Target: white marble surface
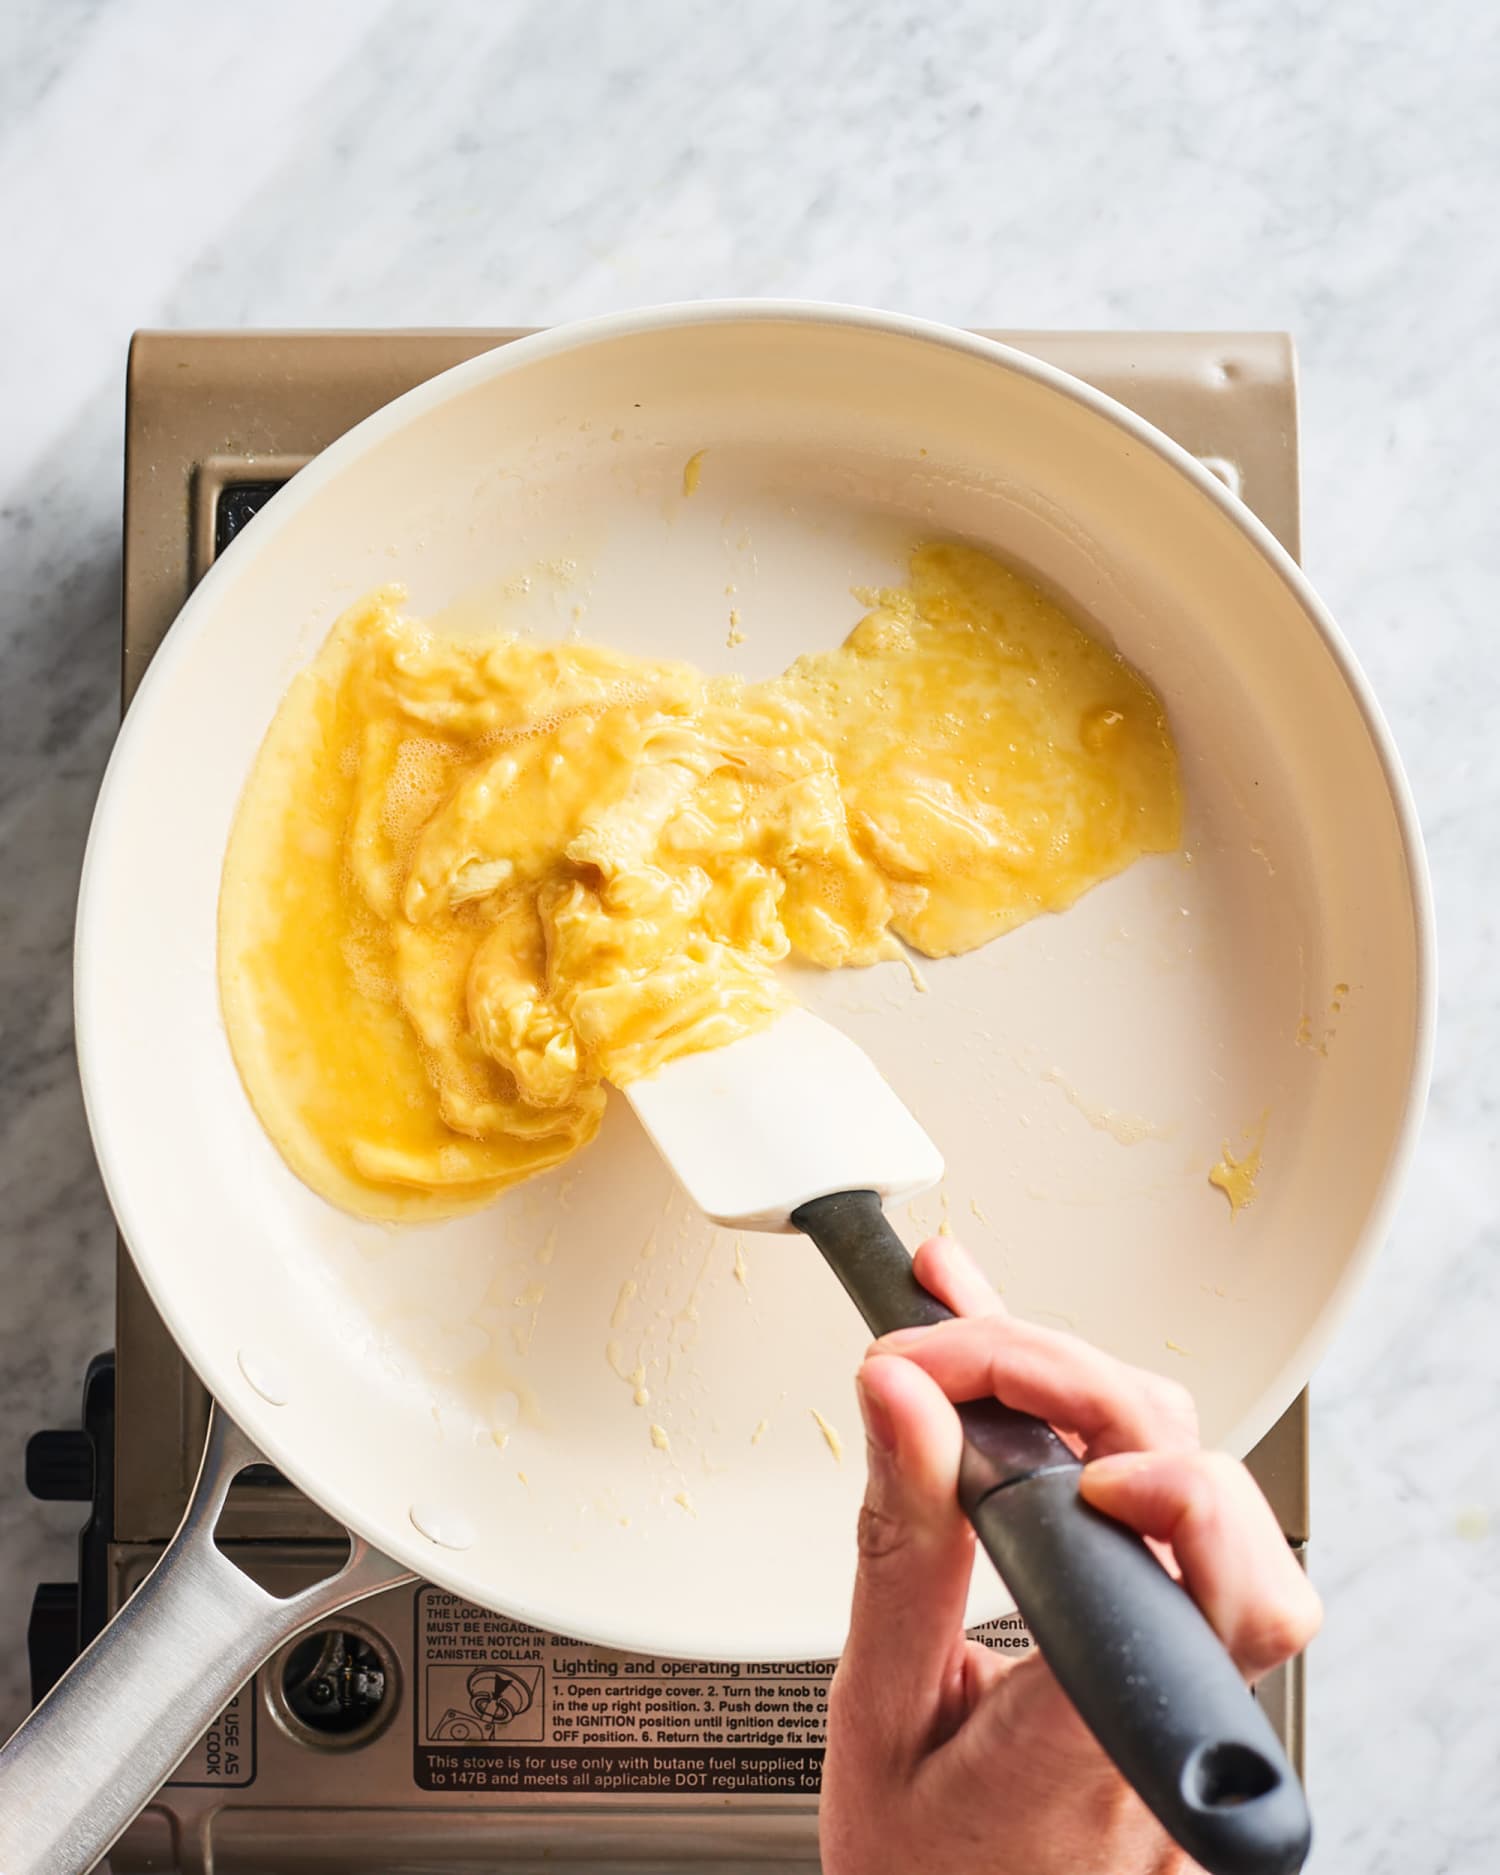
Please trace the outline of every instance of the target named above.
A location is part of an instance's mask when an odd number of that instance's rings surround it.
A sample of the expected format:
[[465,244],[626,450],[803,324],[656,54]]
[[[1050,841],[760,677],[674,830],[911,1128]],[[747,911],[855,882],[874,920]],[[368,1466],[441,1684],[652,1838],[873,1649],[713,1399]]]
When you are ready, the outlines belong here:
[[20,1492],[21,1442],[35,1424],[70,1420],[85,1359],[110,1340],[111,1234],[84,1131],[70,1044],[68,958],[77,865],[115,714],[122,369],[133,326],[540,323],[644,301],[745,292],[842,298],[1008,327],[1289,327],[1302,347],[1307,562],[1378,687],[1411,773],[1431,848],[1443,942],[1442,1028],[1430,1119],[1393,1239],[1316,1386],[1315,1571],[1330,1611],[1312,1666],[1310,1770],[1321,1826],[1318,1875],[1488,1875],[1500,1850],[1500,1596],[1497,1158],[1500,1004],[1492,962],[1500,865],[1500,551],[1492,470],[1500,362],[1496,15],[1465,0],[1313,7],[1286,0],[898,4],[893,0],[656,0],[203,6],[195,0],[11,0],[0,12],[0,782],[0,1731],[20,1714],[24,1615],[35,1580],[68,1573],[73,1512],[39,1509]]

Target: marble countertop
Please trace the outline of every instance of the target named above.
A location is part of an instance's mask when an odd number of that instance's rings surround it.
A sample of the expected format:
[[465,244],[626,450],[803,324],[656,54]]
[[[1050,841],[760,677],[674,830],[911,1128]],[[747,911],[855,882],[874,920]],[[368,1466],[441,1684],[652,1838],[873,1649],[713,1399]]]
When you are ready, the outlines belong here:
[[1500,164],[1494,124],[1500,28],[1466,0],[1321,9],[1281,0],[904,5],[891,0],[760,0],[734,9],[686,0],[524,0],[206,8],[187,0],[16,0],[0,19],[0,250],[7,258],[0,468],[0,1356],[0,1734],[23,1710],[25,1616],[34,1582],[69,1575],[75,1510],[34,1505],[21,1491],[21,1446],[33,1427],[72,1419],[85,1360],[111,1340],[112,1234],[85,1133],[71,1048],[69,958],[74,893],[90,809],[115,724],[122,387],[126,342],[135,326],[540,324],[632,303],[742,293],[846,299],[1000,327],[1289,328],[1302,353],[1306,562],[1378,689],[1412,777],[1436,876],[1444,987],[1431,1115],[1392,1238],[1315,1386],[1314,1568],[1329,1614],[1312,1662],[1309,1761],[1322,1875],[1482,1875],[1500,1836],[1500,1719],[1488,1673],[1500,1641],[1497,1221],[1500,994],[1494,969],[1500,807],[1500,556],[1491,461],[1500,366],[1500,253],[1491,237]]

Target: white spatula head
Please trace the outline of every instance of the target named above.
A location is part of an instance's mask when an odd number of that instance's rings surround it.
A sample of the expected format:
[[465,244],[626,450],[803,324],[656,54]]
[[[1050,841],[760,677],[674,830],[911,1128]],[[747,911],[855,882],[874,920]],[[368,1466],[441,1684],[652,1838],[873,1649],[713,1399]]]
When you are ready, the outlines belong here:
[[813,1199],[841,1191],[873,1190],[890,1203],[909,1199],[934,1186],[944,1175],[943,1157],[866,1054],[837,1029],[798,1007],[759,1033],[716,1050],[685,1056],[623,1089],[642,1124],[695,1205],[719,1225],[766,1231],[792,1232],[791,1212]]

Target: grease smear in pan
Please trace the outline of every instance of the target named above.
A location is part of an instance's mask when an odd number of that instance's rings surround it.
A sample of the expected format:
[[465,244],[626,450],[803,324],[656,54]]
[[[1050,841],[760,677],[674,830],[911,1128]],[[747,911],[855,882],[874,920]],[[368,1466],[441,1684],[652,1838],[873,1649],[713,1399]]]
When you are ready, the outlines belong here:
[[879,593],[840,649],[799,658],[781,677],[756,684],[578,643],[543,643],[528,636],[440,637],[401,613],[399,592],[379,592],[350,610],[284,701],[255,765],[230,841],[220,906],[220,990],[235,1058],[256,1111],[291,1167],[348,1211],[395,1220],[460,1212],[578,1150],[597,1130],[608,1082],[624,1083],[685,1052],[718,1046],[770,1021],[787,999],[775,966],[790,954],[826,968],[870,965],[909,946],[932,958],[973,949],[1180,839],[1178,763],[1161,705],[1140,676],[1018,576],[972,548],[933,544],[914,553],[906,586]]

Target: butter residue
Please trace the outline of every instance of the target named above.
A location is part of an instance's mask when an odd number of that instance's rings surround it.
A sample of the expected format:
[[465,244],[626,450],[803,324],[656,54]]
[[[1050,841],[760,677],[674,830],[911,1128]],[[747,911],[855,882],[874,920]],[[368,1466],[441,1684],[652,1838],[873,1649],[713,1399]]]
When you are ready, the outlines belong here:
[[739,1236],[735,1239],[733,1273],[735,1279],[749,1295],[749,1275],[744,1253],[743,1240]]
[[514,1307],[531,1311],[526,1320],[513,1326],[512,1336],[517,1353],[523,1357],[527,1355],[535,1333],[542,1303],[546,1293],[545,1286],[533,1280],[514,1299]]
[[1337,1018],[1343,1014],[1351,986],[1346,981],[1334,982],[1327,1012],[1327,1020],[1319,1022],[1315,1029],[1315,1018],[1306,1010],[1301,1015],[1295,1037],[1296,1044],[1327,1058],[1337,1033]]
[[836,1428],[815,1408],[809,1408],[812,1417],[815,1421],[835,1461],[841,1464],[843,1453],[843,1441]]
[[1057,1088],[1094,1130],[1106,1133],[1122,1145],[1132,1146],[1148,1139],[1169,1139],[1172,1130],[1143,1117],[1090,1103],[1055,1066],[1044,1071],[1040,1078],[1046,1083]]
[[653,1422],[648,1430],[652,1446],[663,1453],[670,1453],[671,1448],[669,1436],[663,1427]]
[[701,1323],[699,1297],[710,1274],[713,1257],[714,1246],[711,1242],[705,1249],[697,1274],[684,1304],[671,1318],[671,1338],[680,1349],[688,1349],[697,1340]]
[[[517,1416],[523,1425],[541,1430],[546,1424],[538,1393],[521,1367],[512,1368],[502,1353],[501,1337],[508,1311],[518,1306],[511,1289],[517,1277],[513,1265],[505,1265],[494,1274],[475,1322],[489,1334],[488,1345],[466,1365],[471,1383],[499,1395],[512,1394],[517,1401]],[[530,1336],[522,1322],[511,1322],[511,1337],[522,1360],[529,1350]]]
[[1256,1195],[1256,1187],[1262,1164],[1262,1153],[1268,1115],[1263,1115],[1254,1128],[1245,1130],[1246,1150],[1238,1157],[1232,1150],[1227,1140],[1223,1142],[1220,1158],[1207,1174],[1209,1183],[1224,1193],[1231,1207],[1231,1220],[1252,1203]]
[[769,1427],[769,1420],[763,1417],[758,1422],[751,1435],[750,1442],[752,1446],[758,1445]]
[[689,458],[684,467],[682,474],[682,491],[685,498],[695,494],[700,484],[703,461],[707,451],[701,448]]
[[651,1394],[645,1383],[645,1363],[638,1359],[635,1365],[627,1370],[624,1364],[623,1350],[619,1341],[612,1339],[606,1344],[606,1361],[619,1379],[631,1388],[633,1403],[640,1408],[650,1403]]
[[738,608],[731,608],[729,615],[728,630],[726,643],[729,648],[734,648],[744,642],[745,635],[741,627],[741,616]]
[[913,988],[919,994],[928,994],[930,986],[920,967],[908,948],[892,933],[886,933],[887,941],[882,957],[902,964],[907,971]]
[[638,1282],[633,1278],[626,1278],[621,1285],[610,1321],[611,1328],[617,1330],[621,1328],[628,1314],[632,1303],[638,1292]]

